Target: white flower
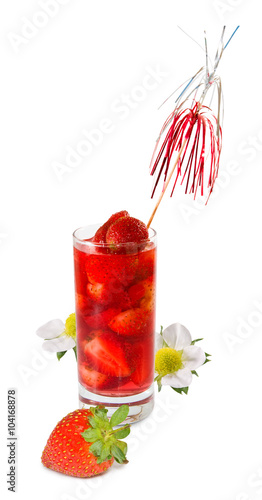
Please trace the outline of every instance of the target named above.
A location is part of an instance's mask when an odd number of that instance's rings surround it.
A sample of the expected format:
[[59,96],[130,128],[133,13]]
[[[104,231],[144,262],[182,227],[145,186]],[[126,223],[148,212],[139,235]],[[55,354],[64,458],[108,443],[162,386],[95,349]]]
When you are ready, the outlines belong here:
[[156,379],[159,385],[168,385],[175,388],[182,388],[187,387],[192,381],[192,370],[194,370],[203,364],[206,360],[206,356],[203,350],[199,346],[191,345],[192,339],[190,333],[184,326],[178,323],[175,323],[166,328],[163,332],[162,335],[158,334],[156,341],[155,370],[157,375]]
[[59,319],[52,320],[48,322],[39,328],[36,332],[38,336],[45,339],[43,345],[43,349],[52,352],[61,352],[66,351],[76,346],[76,330],[75,313],[72,313],[66,320],[65,324]]

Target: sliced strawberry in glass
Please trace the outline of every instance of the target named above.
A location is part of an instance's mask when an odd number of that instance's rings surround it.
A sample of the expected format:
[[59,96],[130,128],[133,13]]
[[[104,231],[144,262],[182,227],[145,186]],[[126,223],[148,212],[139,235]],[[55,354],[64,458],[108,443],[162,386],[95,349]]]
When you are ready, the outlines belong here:
[[152,248],[139,253],[138,256],[138,267],[136,277],[139,281],[145,279],[153,274],[154,274],[156,266],[156,252],[155,248]]
[[86,322],[85,321],[85,316],[84,316],[78,312],[76,312],[76,317],[77,337],[77,357],[83,356],[82,347],[82,341],[89,341],[93,339],[93,333],[94,329],[88,326]]
[[104,307],[107,306],[112,305],[119,306],[122,310],[125,306],[127,308],[131,306],[131,303],[129,297],[122,284],[119,281],[113,280],[110,284],[106,283],[99,283],[95,282],[87,284],[87,297],[97,303]]
[[131,375],[131,381],[141,388],[142,386],[144,391],[153,383],[154,377],[154,351],[152,342],[141,342],[139,343],[133,344],[133,356],[135,369]]
[[86,271],[89,282],[94,283],[94,282],[110,284],[112,283],[115,287],[115,282],[118,282],[124,286],[128,286],[134,279],[137,270],[138,260],[137,255],[123,255],[97,254],[95,255],[89,255],[86,261]]
[[105,305],[106,304],[110,303],[111,298],[112,300],[112,295],[110,291],[107,286],[103,283],[88,283],[87,286],[86,290],[87,292],[87,296],[96,302],[98,302]]
[[87,325],[94,330],[98,329],[102,329],[108,326],[109,322],[118,314],[121,312],[121,308],[110,308],[100,312],[100,313],[89,316],[84,316],[84,320]]
[[94,338],[89,342],[85,342],[83,348],[86,359],[90,367],[91,367],[95,370],[105,374],[117,377],[126,377],[130,375],[132,371],[132,368],[129,364],[124,350],[120,343],[112,332],[108,332],[103,330],[97,330],[94,334]]
[[76,309],[80,312],[85,315],[90,315],[95,313],[99,311],[101,308],[98,303],[96,303],[85,295],[83,294],[76,294],[75,297]]
[[92,390],[97,390],[103,388],[107,380],[107,375],[104,374],[96,371],[92,369],[86,364],[79,364],[78,372],[79,376],[79,380],[81,383],[83,385],[88,389],[92,388]]
[[122,312],[114,317],[108,324],[109,328],[120,335],[133,336],[141,335],[144,331],[148,319],[148,315],[146,311],[140,308],[133,308],[135,309],[130,309]]
[[88,256],[89,255],[75,248],[74,249],[74,258],[75,280],[75,287],[76,293],[83,294],[85,294],[86,291],[87,277],[84,271],[85,270],[86,262]]
[[128,293],[131,303],[133,307],[142,307],[149,310],[153,310],[155,299],[155,286],[152,277],[145,280],[140,281],[133,285],[128,289]]
[[131,308],[132,306],[128,293],[125,291],[120,294],[115,296],[114,299],[114,301],[112,305],[115,307],[119,307],[121,311],[123,311]]
[[132,307],[139,307],[141,299],[144,297],[145,293],[145,288],[143,283],[145,283],[142,281],[140,281],[134,285],[131,286],[128,290],[128,294]]

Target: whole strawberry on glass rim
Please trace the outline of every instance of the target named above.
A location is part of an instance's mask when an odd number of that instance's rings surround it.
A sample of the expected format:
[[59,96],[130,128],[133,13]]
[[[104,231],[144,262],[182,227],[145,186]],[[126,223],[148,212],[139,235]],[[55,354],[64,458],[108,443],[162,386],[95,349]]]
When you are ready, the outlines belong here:
[[113,464],[114,460],[121,464],[128,463],[126,458],[127,446],[121,439],[127,437],[130,432],[129,424],[114,430],[114,427],[120,425],[122,421],[126,419],[129,409],[127,405],[124,405],[118,408],[109,421],[107,417],[107,411],[103,406],[77,410],[70,413],[59,422],[52,432],[49,438],[42,454],[42,462],[44,466],[58,472],[77,477],[91,477],[102,473],[108,470]]
[[123,210],[112,215],[104,224],[78,229],[74,233],[75,290],[76,294],[76,327],[79,385],[79,397],[81,407],[87,407],[91,404],[105,404],[110,411],[122,403],[120,398],[125,398],[124,402],[130,405],[129,421],[144,418],[151,410],[153,405],[154,357],[156,254],[156,234],[141,221],[129,215],[127,211]]

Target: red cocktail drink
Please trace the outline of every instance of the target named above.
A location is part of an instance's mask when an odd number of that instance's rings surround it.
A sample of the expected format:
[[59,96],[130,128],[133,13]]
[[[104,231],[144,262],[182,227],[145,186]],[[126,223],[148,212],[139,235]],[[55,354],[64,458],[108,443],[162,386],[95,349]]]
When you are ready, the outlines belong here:
[[103,404],[113,411],[120,404],[130,404],[130,416],[133,421],[146,416],[152,408],[154,368],[155,297],[156,261],[156,236],[154,230],[149,230],[149,239],[140,243],[123,243],[115,246],[93,242],[92,238],[97,227],[79,228],[74,234],[75,289],[76,297],[77,348],[80,401],[82,406],[97,404]]

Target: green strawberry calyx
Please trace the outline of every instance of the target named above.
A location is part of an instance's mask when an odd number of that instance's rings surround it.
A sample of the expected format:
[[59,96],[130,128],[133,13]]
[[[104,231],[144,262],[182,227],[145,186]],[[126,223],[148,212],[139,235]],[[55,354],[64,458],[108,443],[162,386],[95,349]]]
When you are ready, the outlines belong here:
[[88,417],[88,421],[91,426],[81,434],[86,442],[92,443],[89,449],[97,459],[98,464],[111,459],[112,457],[120,464],[125,464],[129,462],[126,460],[127,444],[121,440],[128,436],[130,432],[130,425],[128,424],[116,429],[113,428],[122,423],[127,417],[129,410],[128,405],[121,405],[113,414],[110,420],[108,419],[107,414],[108,410],[103,406],[91,407],[90,410],[93,414]]

